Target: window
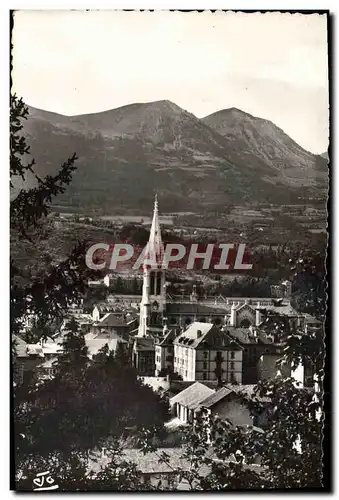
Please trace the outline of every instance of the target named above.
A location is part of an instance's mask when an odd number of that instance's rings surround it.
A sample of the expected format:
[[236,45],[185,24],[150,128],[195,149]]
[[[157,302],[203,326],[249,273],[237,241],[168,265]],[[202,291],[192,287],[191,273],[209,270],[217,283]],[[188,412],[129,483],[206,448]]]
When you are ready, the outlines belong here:
[[235,355],[236,354],[232,351],[230,354],[231,359],[234,359]]
[[203,364],[203,369],[207,370],[205,369],[207,369],[207,364],[205,361]]
[[249,328],[251,324],[250,320],[246,318],[244,318],[240,323],[240,327],[243,328]]
[[205,351],[204,354],[204,358],[207,358],[208,356],[208,352]]

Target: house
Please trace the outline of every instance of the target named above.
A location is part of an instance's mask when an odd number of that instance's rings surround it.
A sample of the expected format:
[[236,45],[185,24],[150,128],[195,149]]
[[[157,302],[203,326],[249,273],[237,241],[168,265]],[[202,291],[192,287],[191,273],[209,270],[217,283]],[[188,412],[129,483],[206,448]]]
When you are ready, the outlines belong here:
[[279,373],[284,377],[293,377],[305,387],[314,387],[314,375],[315,373],[311,363],[306,360],[301,364],[294,368],[288,363],[281,364],[278,366],[277,362],[283,357],[283,346],[280,346],[280,349],[275,352],[267,353],[263,353],[262,356],[258,359],[257,366],[259,380],[263,380],[275,377]]
[[103,331],[111,333],[123,337],[127,337],[129,331],[129,327],[126,322],[124,318],[114,313],[107,313],[98,321],[93,324],[93,332],[99,334]]
[[114,332],[102,330],[98,334],[91,332],[85,336],[85,340],[88,350],[88,354],[90,358],[97,354],[106,344],[111,352],[112,350],[115,355],[119,344],[127,349],[128,347],[128,342]]
[[13,379],[15,384],[22,384],[28,376],[29,377],[35,374],[37,366],[41,363],[43,356],[42,348],[38,345],[34,347],[26,342],[20,337],[14,334],[12,339],[15,348],[13,358]]
[[137,371],[139,375],[150,376],[154,376],[155,370],[155,341],[153,337],[139,337],[135,336],[133,341],[132,356],[132,365]]
[[15,349],[16,353],[13,360],[14,378],[15,383],[23,383],[26,377],[42,377],[53,372],[52,364],[57,359],[57,355],[61,352],[62,349],[58,342],[61,339],[57,338],[55,340],[41,341],[35,344],[28,344],[15,334],[13,338],[15,345]]
[[243,348],[224,331],[212,323],[208,323],[194,322],[192,325],[174,340],[174,371],[182,376],[184,381],[195,380],[214,380],[242,383],[242,354]]
[[81,304],[75,304],[77,303],[71,304],[71,305],[68,309],[68,315],[76,319],[80,318],[83,314],[84,313],[83,300]]
[[[167,393],[168,397],[171,398],[175,396],[181,392],[195,383],[195,381],[190,381],[176,380],[170,379],[170,384]],[[207,381],[200,382],[204,385],[209,388],[215,390],[219,387],[219,384],[217,380],[209,381],[205,380]]]
[[307,313],[303,315],[303,321],[304,327],[306,331],[311,331],[315,329],[321,328],[323,326],[323,322],[322,322],[316,318]]
[[193,421],[194,415],[196,410],[199,406],[201,402],[205,400],[209,396],[215,393],[216,391],[199,382],[195,382],[175,396],[170,399],[170,406],[171,406],[173,415],[177,417],[183,425]]
[[[160,490],[168,489],[175,490],[180,483],[182,471],[189,471],[192,467],[190,461],[183,457],[185,451],[180,447],[171,447],[166,448],[160,448],[153,452],[149,452],[145,454],[139,449],[130,448],[124,449],[120,459],[135,465],[140,473],[141,480],[145,483],[155,487],[159,487]],[[104,452],[95,459],[89,459],[88,469],[93,473],[99,472],[101,468],[107,466],[110,460],[109,455]],[[202,478],[210,472],[210,468],[201,467],[199,474]],[[167,459],[163,461],[159,458],[165,454]]]
[[116,313],[116,314],[121,316],[124,312],[122,308],[122,307],[111,305],[113,304],[109,303],[103,302],[105,303],[100,303],[95,305],[92,312],[92,318],[94,322],[97,322],[101,320],[106,314],[111,313]]
[[268,403],[270,399],[257,396],[254,391],[256,385],[232,385],[228,384],[216,391],[201,402],[198,408],[196,408],[196,413],[202,410],[206,410],[207,414],[220,417],[221,419],[225,419],[234,425],[239,426],[256,426],[260,427],[266,423],[264,410],[253,417],[251,414],[248,402],[251,399],[255,399],[263,403]]
[[273,285],[269,288],[271,288],[271,295],[274,297],[290,297],[292,292],[292,284],[290,281],[286,280],[281,283],[282,284],[277,285]]
[[174,329],[170,330],[164,329],[164,338],[160,339],[155,342],[155,352],[156,376],[159,376],[160,373],[164,371],[167,373],[172,373],[174,369],[174,347],[173,343],[178,333]]
[[250,327],[251,328],[239,328],[228,326],[223,328],[227,334],[236,340],[243,349],[242,362],[242,384],[254,384],[263,378],[263,369],[260,369],[258,364],[261,357],[264,354],[275,356],[280,351],[280,347],[273,342],[273,337],[267,335],[259,329]]

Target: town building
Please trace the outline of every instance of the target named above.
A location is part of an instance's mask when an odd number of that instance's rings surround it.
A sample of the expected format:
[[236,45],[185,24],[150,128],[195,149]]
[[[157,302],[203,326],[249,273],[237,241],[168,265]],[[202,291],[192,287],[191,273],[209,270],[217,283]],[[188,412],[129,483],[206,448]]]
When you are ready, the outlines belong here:
[[141,337],[135,336],[134,338],[132,350],[132,365],[137,371],[139,375],[150,376],[154,376],[156,366],[155,365],[155,344],[154,338],[150,337]]
[[174,397],[170,399],[170,405],[172,409],[173,414],[177,417],[182,424],[193,422],[194,418],[195,411],[204,400],[216,392],[199,381],[195,383],[186,388]]
[[124,318],[114,313],[107,313],[97,322],[93,323],[92,330],[95,333],[99,334],[104,331],[109,333],[118,335],[127,338],[129,330],[129,326]]
[[212,323],[206,323],[194,322],[179,336],[174,340],[174,372],[182,376],[184,381],[195,380],[217,380],[225,382],[231,382],[242,383],[242,362],[243,348],[230,336],[224,331]]
[[[258,396],[255,392],[255,385],[237,385],[227,384],[221,387],[212,388],[207,386],[204,382],[195,382],[170,399],[170,405],[172,409],[172,415],[177,418],[180,424],[184,425],[188,423],[192,423],[199,415],[204,415],[205,417],[216,416],[236,426],[246,426],[265,427],[267,420],[267,406],[269,403],[269,399]],[[249,403],[252,399],[260,403],[261,408],[254,415]]]
[[155,358],[156,370],[155,375],[158,376],[162,373],[168,374],[173,373],[174,369],[174,341],[178,333],[175,329],[168,330],[166,324],[163,331],[164,338],[160,338],[155,341]]
[[128,349],[128,342],[124,338],[120,336],[114,331],[109,331],[101,330],[98,334],[91,332],[85,335],[85,339],[86,345],[88,349],[88,356],[91,358],[97,354],[103,348],[107,345],[108,349],[115,355],[118,349],[119,344],[122,349]]
[[264,372],[259,370],[258,365],[259,361],[263,354],[267,355],[271,355],[272,358],[278,359],[277,353],[280,353],[280,346],[275,345],[273,336],[267,335],[258,328],[238,328],[230,326],[224,326],[223,329],[226,333],[236,340],[243,349],[242,366],[242,384],[256,384],[262,377]]
[[[227,421],[236,426],[254,426],[260,428],[265,426],[267,422],[267,412],[264,404],[270,402],[268,398],[259,397],[254,391],[256,385],[229,385],[229,384],[219,389],[204,400],[200,404],[196,409],[196,413],[200,412],[204,410],[208,416],[216,416]],[[250,409],[249,400],[255,400],[263,404],[263,408],[253,415],[253,410]]]

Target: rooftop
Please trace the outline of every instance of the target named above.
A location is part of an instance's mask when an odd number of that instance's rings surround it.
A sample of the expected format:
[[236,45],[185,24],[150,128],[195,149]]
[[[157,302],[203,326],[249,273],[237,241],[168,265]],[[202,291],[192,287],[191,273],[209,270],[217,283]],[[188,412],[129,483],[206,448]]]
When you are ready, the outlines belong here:
[[154,345],[155,341],[154,338],[150,337],[135,337],[135,348],[139,351],[151,351],[155,350],[155,346]]
[[162,347],[173,345],[173,343],[177,335],[176,331],[174,329],[170,329],[165,335],[165,336],[155,343],[158,345],[164,346]]
[[209,396],[199,404],[199,408],[212,408],[216,404],[225,398],[235,396],[239,396],[245,399],[251,399],[263,402],[269,402],[269,398],[258,396],[255,392],[255,385],[239,385],[227,384],[219,389],[215,392]]
[[226,326],[223,330],[232,337],[238,340],[240,343],[245,344],[261,343],[264,344],[272,344],[271,340],[267,338],[267,335],[263,332],[256,328],[254,328],[255,334],[248,328],[239,328],[230,326]]
[[209,306],[202,304],[198,302],[171,302],[166,304],[166,313],[171,315],[172,314],[195,314],[200,315],[198,314],[207,315],[223,315],[224,317],[226,310],[224,306],[224,308]]
[[116,351],[119,342],[125,342],[122,340],[120,340],[116,338],[109,339],[105,338],[88,338],[90,339],[86,339],[86,345],[88,349],[89,358],[95,355],[107,344],[109,349],[109,350]]
[[201,402],[209,396],[214,393],[214,390],[209,388],[203,384],[199,382],[195,382],[194,384],[188,387],[169,400],[171,405],[178,403],[189,408],[190,409],[194,409],[198,407]]
[[117,317],[116,314],[112,313],[107,313],[102,319],[97,322],[95,326],[100,327],[98,328],[107,327],[127,327],[127,325],[124,319],[122,318]]
[[241,350],[242,348],[236,341],[223,330],[211,323],[198,322],[194,322],[182,333],[174,340],[174,344],[178,346],[184,346],[192,348],[208,348],[212,346],[220,348],[230,348],[234,350]]

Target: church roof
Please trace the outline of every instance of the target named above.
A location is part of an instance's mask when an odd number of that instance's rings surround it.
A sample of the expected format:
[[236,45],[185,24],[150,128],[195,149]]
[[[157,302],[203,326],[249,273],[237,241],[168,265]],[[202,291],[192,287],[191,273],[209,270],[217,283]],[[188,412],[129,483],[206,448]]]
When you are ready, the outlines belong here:
[[221,315],[225,316],[225,309],[215,307],[207,306],[206,305],[192,302],[186,303],[166,303],[166,313],[171,314],[195,314],[212,315],[210,316],[216,315],[220,316]]

